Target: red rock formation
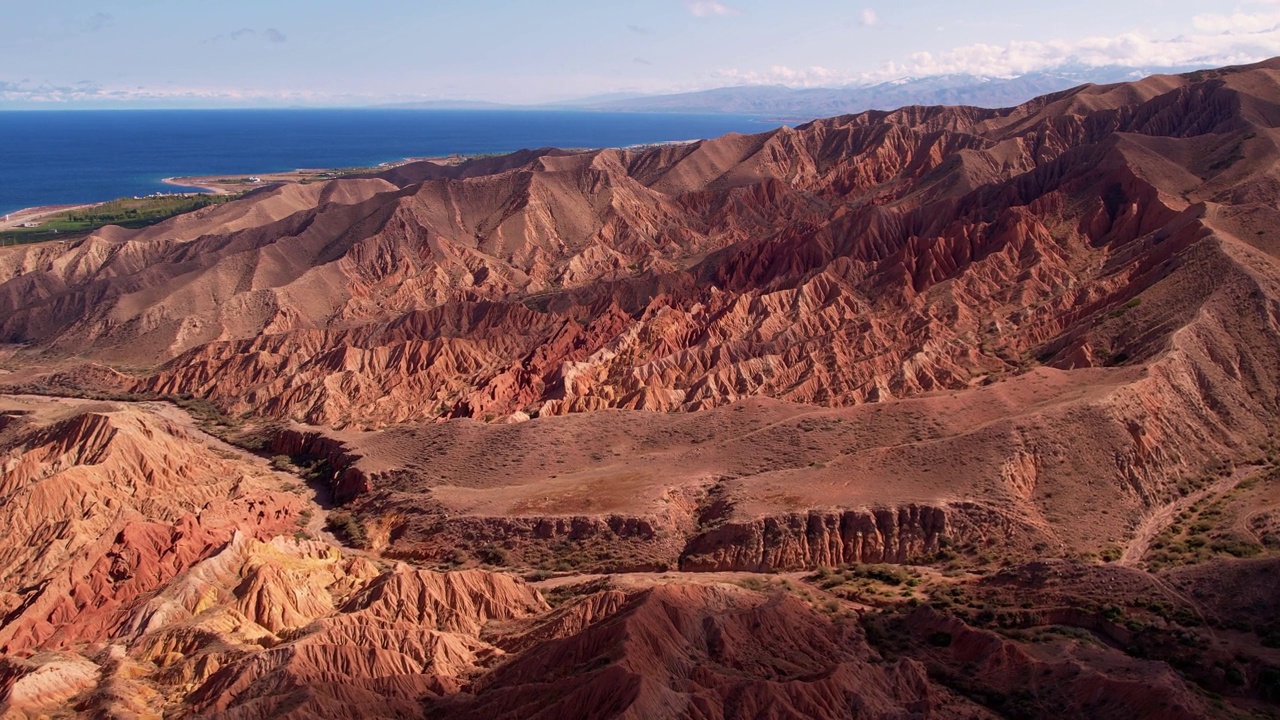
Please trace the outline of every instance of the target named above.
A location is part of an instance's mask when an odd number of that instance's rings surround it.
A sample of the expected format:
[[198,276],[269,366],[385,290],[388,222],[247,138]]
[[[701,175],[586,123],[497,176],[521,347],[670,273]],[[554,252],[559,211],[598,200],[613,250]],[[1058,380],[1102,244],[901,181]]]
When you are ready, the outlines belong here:
[[[1031,356],[1065,368],[1164,358],[1174,329],[1195,321],[1217,288],[1231,287],[1233,272],[1259,272],[1263,257],[1244,257],[1231,218],[1254,211],[1276,151],[1266,136],[1273,66],[1265,64],[1206,76],[1158,77],[1128,85],[1082,88],[1007,110],[916,108],[823,120],[792,129],[639,152],[532,153],[450,169],[428,165],[398,169],[380,180],[336,181],[320,189],[285,188],[133,236],[114,231],[80,242],[7,250],[1,255],[0,330],[7,338],[57,347],[90,342],[100,357],[182,352],[138,388],[208,395],[232,413],[251,412],[324,424],[381,424],[449,416],[498,418],[520,411],[557,414],[609,407],[695,411],[758,394],[833,406],[960,387],[1022,367]],[[1176,289],[1181,299],[1113,317],[1131,298],[1161,299]],[[191,280],[171,289],[164,279],[180,272]]]
[[904,708],[927,717],[982,716],[982,710],[929,684],[923,667],[909,661],[880,667],[868,661],[866,645],[853,626],[832,624],[795,599],[767,597],[730,587],[662,586],[636,594],[609,616],[582,631],[543,643],[538,649],[502,666],[474,689],[474,698],[458,697],[439,702],[438,711],[458,717],[698,717],[715,718],[788,717],[847,717],[853,707],[861,717],[895,718]]
[[0,583],[9,611],[0,624],[0,652],[9,654],[103,640],[119,630],[140,602],[194,564],[219,551],[238,532],[267,537],[293,529],[301,503],[297,497],[266,491],[254,470],[216,454],[171,420],[135,407],[28,398],[0,400],[18,414],[0,430],[0,522],[8,529],[0,545],[3,572]]
[[[942,508],[908,506],[895,509],[833,513],[810,511],[807,515],[793,514],[781,517],[767,517],[748,523],[729,524],[694,538],[684,551],[680,563],[682,569],[695,571],[738,570],[764,571],[800,567],[834,566],[862,563],[902,562],[931,555],[940,550],[940,540],[950,532],[953,538],[967,540],[956,519],[963,511],[952,513]],[[1000,523],[983,523],[992,527]]]
[[[922,638],[940,633],[949,639],[946,649],[935,649],[931,653],[961,671],[968,682],[1014,696],[1038,696],[1038,707],[1043,711],[1051,703],[1055,713],[1062,717],[1125,718],[1165,718],[1186,720],[1207,717],[1204,703],[1179,675],[1163,662],[1137,660],[1115,651],[1087,643],[1074,644],[1058,657],[1048,657],[990,631],[971,628],[958,619],[922,609],[909,619],[908,626]],[[1024,706],[1022,712],[1032,711]]]

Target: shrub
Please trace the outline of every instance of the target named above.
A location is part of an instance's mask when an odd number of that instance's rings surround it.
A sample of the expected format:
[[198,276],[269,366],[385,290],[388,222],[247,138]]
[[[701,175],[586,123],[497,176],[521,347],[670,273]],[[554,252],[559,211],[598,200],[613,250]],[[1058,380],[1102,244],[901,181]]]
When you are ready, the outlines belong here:
[[1214,552],[1225,553],[1241,558],[1254,557],[1261,553],[1261,548],[1257,545],[1234,536],[1214,538],[1210,543],[1210,547]]
[[336,511],[330,513],[326,519],[326,528],[353,547],[364,548],[368,546],[368,537],[363,525],[350,513],[342,511]]
[[477,558],[483,563],[495,566],[504,566],[510,563],[509,553],[505,549],[494,546],[487,546],[476,550]]
[[879,581],[892,586],[902,585],[912,578],[903,569],[893,566],[876,564],[872,565],[855,566],[848,571],[855,577],[860,577]]

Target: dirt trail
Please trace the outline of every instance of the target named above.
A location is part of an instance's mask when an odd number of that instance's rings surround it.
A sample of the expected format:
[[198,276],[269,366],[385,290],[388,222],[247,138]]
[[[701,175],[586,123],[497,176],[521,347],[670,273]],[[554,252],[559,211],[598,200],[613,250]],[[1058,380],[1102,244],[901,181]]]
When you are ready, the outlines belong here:
[[1134,567],[1138,565],[1148,552],[1154,539],[1174,522],[1177,515],[1209,496],[1216,496],[1230,491],[1246,479],[1260,473],[1262,469],[1250,466],[1238,469],[1229,476],[1221,479],[1174,502],[1156,509],[1144,518],[1138,526],[1118,562],[1120,566]]

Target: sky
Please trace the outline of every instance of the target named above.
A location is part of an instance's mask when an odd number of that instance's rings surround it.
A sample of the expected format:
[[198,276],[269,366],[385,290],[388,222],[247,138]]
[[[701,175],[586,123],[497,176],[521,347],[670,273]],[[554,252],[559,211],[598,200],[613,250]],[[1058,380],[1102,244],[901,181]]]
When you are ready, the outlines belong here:
[[957,72],[1004,77],[1063,66],[1204,67],[1251,62],[1280,54],[1280,0],[1245,2],[1090,0],[910,0],[850,2],[831,0],[311,0],[0,0],[0,107],[177,106],[349,106],[445,99],[531,104],[613,93],[666,93],[748,84],[835,87]]

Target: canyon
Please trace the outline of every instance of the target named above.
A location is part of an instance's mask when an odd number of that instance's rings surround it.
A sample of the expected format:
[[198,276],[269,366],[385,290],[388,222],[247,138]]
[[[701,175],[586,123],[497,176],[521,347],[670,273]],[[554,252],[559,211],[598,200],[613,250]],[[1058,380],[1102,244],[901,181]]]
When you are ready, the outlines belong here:
[[1274,717],[1280,698],[1280,445],[1280,59],[1265,63],[1062,91],[1013,108],[908,107],[651,149],[533,150],[453,164],[409,163],[375,175],[270,187],[139,230],[108,227],[84,237],[0,248],[0,590],[0,709],[4,717],[1127,718]]

